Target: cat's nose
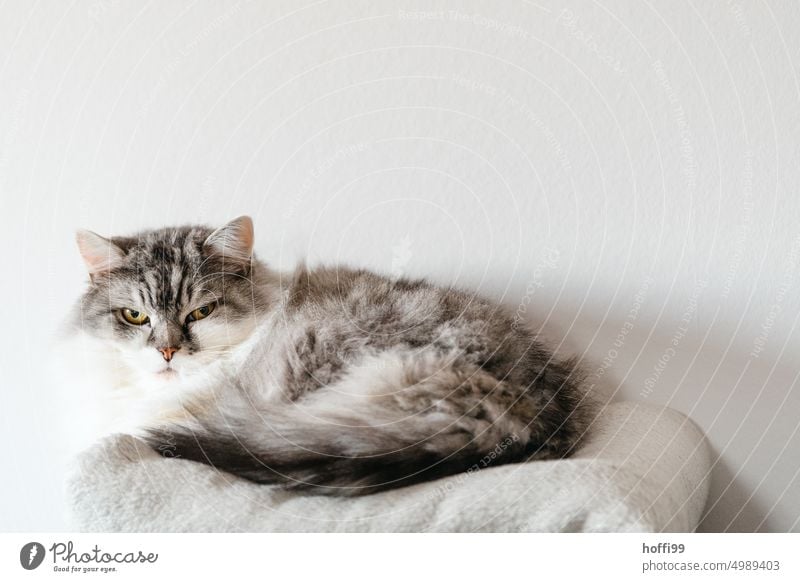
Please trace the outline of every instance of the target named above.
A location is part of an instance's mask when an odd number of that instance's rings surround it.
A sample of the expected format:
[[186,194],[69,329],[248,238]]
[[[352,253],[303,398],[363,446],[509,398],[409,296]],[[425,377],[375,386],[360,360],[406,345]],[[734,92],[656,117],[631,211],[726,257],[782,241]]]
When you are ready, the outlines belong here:
[[162,355],[165,361],[170,362],[173,357],[174,353],[180,349],[180,347],[164,347],[162,348],[157,348]]

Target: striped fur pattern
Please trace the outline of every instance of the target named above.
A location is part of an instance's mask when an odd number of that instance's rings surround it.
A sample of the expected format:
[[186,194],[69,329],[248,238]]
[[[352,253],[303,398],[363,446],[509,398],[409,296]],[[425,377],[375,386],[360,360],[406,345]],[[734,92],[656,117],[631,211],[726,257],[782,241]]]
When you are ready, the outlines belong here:
[[[266,270],[250,261],[252,239],[240,241],[245,250],[232,249],[228,240],[241,236],[239,229],[252,233],[252,222],[244,218],[243,224],[233,223],[218,231],[205,227],[182,227],[143,232],[135,236],[106,239],[85,231],[78,234],[79,245],[89,268],[92,283],[81,300],[79,316],[82,328],[107,341],[122,352],[138,370],[148,372],[203,372],[202,367],[227,354],[252,334],[262,313],[269,308],[269,287],[265,282]],[[150,322],[145,325],[130,325],[120,314],[125,307],[146,314]],[[202,321],[191,321],[191,311],[208,305],[214,305],[214,316]],[[179,348],[173,359],[167,364],[156,348],[166,346]]]
[[[420,482],[463,471],[491,455],[492,464],[569,456],[584,432],[589,412],[577,364],[560,360],[498,304],[462,291],[438,287],[422,280],[392,279],[368,271],[342,267],[309,269],[302,266],[290,274],[273,273],[252,255],[252,224],[245,216],[215,231],[200,227],[171,228],[111,240],[112,253],[99,240],[79,241],[93,281],[82,301],[82,329],[109,344],[109,349],[131,353],[127,363],[139,367],[138,382],[160,386],[159,393],[179,393],[173,408],[139,420],[139,434],[164,455],[205,463],[253,481],[332,495],[360,495]],[[131,304],[151,316],[149,326],[132,326],[119,318],[118,310]],[[206,319],[187,323],[186,314],[211,300],[218,306]],[[164,341],[181,344],[172,362],[164,362],[157,349]]]

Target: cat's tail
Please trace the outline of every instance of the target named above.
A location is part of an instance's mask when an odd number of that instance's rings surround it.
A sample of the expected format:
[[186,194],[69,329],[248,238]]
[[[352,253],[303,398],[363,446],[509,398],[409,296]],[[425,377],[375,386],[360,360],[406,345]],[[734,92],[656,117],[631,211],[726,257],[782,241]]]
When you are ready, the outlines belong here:
[[383,355],[361,365],[337,383],[321,389],[295,402],[275,403],[275,399],[263,400],[244,387],[231,387],[195,407],[191,421],[150,430],[145,437],[150,445],[167,456],[199,461],[258,483],[283,485],[295,489],[312,489],[315,494],[360,495],[425,481],[460,472],[524,460],[531,457],[551,458],[568,455],[583,429],[583,420],[576,404],[576,388],[566,367],[560,389],[550,390],[537,386],[516,391],[479,368],[440,358]]

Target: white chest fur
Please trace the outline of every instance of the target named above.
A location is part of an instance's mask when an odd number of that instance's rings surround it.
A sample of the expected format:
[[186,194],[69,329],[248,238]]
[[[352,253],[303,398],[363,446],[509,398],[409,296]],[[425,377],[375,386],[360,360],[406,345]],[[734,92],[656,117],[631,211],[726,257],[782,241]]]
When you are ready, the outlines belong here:
[[68,458],[102,438],[114,433],[139,434],[144,428],[158,425],[180,413],[185,403],[218,381],[226,367],[226,362],[220,361],[206,367],[203,373],[187,377],[172,376],[161,378],[153,374],[139,373],[126,362],[123,355],[106,344],[81,331],[58,343],[52,362],[52,380],[59,403],[62,439],[61,456]]

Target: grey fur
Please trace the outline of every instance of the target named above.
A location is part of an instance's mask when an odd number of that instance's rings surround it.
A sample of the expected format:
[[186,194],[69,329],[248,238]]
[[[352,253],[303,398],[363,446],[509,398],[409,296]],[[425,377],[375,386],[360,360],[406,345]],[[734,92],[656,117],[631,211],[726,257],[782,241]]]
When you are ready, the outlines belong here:
[[[152,346],[175,345],[191,354],[202,350],[184,316],[186,309],[216,302],[216,317],[223,317],[229,325],[256,326],[256,316],[269,308],[269,287],[266,281],[268,271],[260,264],[234,260],[206,242],[218,231],[203,225],[143,231],[133,236],[104,239],[93,233],[79,232],[79,243],[86,235],[105,241],[111,253],[119,252],[120,256],[110,269],[91,272],[92,283],[81,298],[78,312],[74,314],[73,323],[108,341],[127,341],[147,332],[147,344]],[[120,309],[133,306],[146,313],[161,314],[158,324],[145,327],[130,326],[120,316]]]
[[170,456],[204,462],[254,481],[336,495],[364,494],[464,471],[491,456],[491,464],[564,457],[572,451],[586,428],[588,413],[580,372],[574,361],[559,361],[531,332],[515,324],[512,315],[496,303],[459,290],[440,288],[422,280],[392,279],[368,271],[343,267],[309,269],[302,266],[288,277],[272,272],[254,257],[227,265],[206,245],[213,230],[203,227],[185,227],[146,232],[134,237],[111,239],[126,255],[105,274],[98,276],[82,300],[85,327],[113,330],[117,341],[136,331],[109,314],[117,306],[113,298],[137,293],[149,308],[166,314],[172,325],[153,335],[174,333],[190,350],[201,351],[178,316],[196,293],[208,293],[218,301],[230,326],[255,324],[258,339],[239,372],[186,404],[186,420],[148,431],[150,445]]

